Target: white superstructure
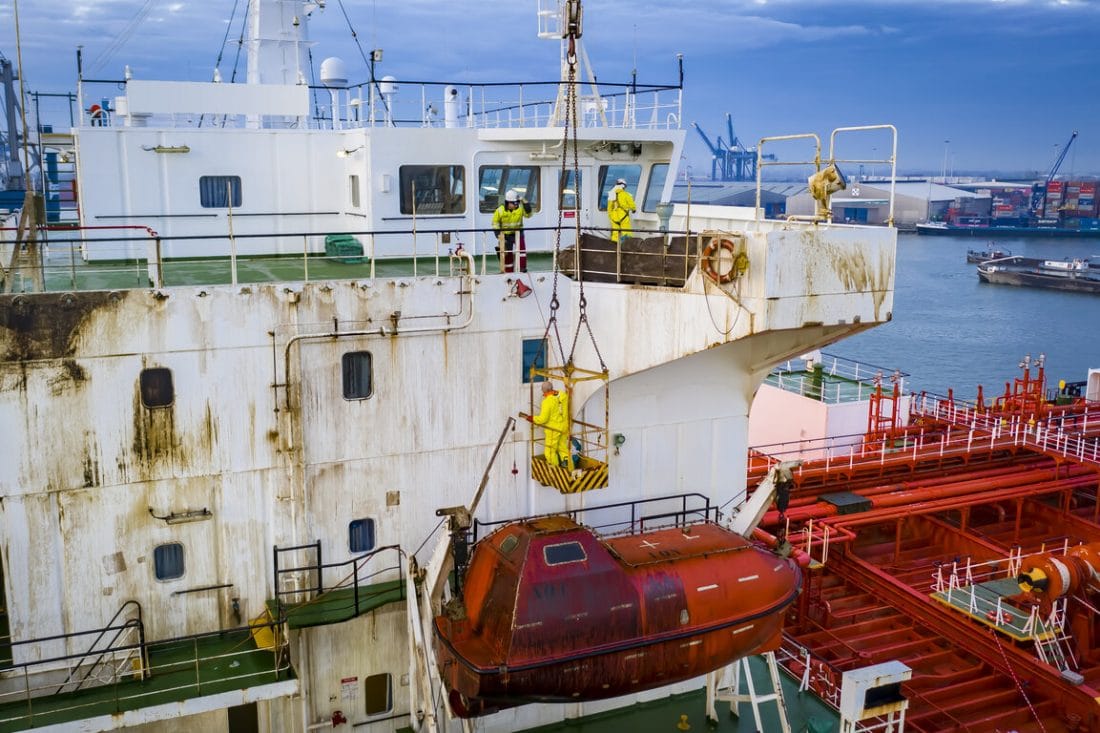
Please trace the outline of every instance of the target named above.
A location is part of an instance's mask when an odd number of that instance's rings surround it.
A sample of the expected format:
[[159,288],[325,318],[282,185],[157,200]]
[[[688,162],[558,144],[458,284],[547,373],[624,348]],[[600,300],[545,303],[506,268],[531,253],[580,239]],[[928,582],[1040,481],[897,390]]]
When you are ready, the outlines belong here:
[[[476,518],[486,521],[694,492],[729,510],[744,498],[748,413],[756,388],[775,363],[890,320],[893,303],[895,230],[815,221],[764,221],[755,209],[676,205],[668,225],[672,232],[716,233],[691,238],[693,254],[715,237],[735,241],[743,272],[719,285],[693,264],[682,285],[636,285],[620,270],[597,284],[544,272],[496,275],[486,209],[521,178],[539,210],[527,223],[530,249],[574,244],[575,227],[606,229],[605,188],[625,175],[641,207],[634,228],[657,230],[656,203],[667,199],[683,140],[678,114],[680,88],[653,91],[645,115],[639,98],[596,96],[578,128],[580,188],[558,234],[558,206],[574,191],[562,177],[563,133],[549,105],[489,105],[475,88],[455,89],[461,101],[433,98],[439,116],[398,125],[401,94],[420,99],[418,90],[376,84],[334,91],[334,113],[316,127],[307,87],[295,83],[305,40],[286,29],[305,29],[310,3],[254,0],[255,58],[264,69],[243,85],[129,81],[106,125],[86,123],[75,130],[82,224],[151,227],[159,236],[159,251],[145,239],[84,245],[87,261],[141,258],[133,286],[0,295],[0,609],[0,719],[45,725],[46,700],[76,689],[118,690],[151,670],[152,681],[193,668],[182,702],[151,693],[111,698],[115,708],[81,708],[56,724],[94,731],[141,724],[149,730],[352,730],[388,733],[436,717],[451,730],[442,701],[417,700],[405,602],[393,599],[345,620],[273,626],[274,639],[242,640],[208,653],[279,598],[316,599],[315,585],[400,583],[413,556],[423,565],[442,536],[436,509],[469,503],[508,419],[530,404],[526,367],[544,336],[552,298],[566,350],[584,315],[594,337],[578,339],[576,364],[609,368],[609,487],[569,496],[531,480],[526,422],[506,434]],[[317,253],[333,233],[355,233],[372,268],[339,278],[252,282],[159,286],[159,268],[173,258]],[[669,694],[661,689],[624,699],[566,705],[526,705],[475,721],[475,730],[512,731]],[[388,257],[437,257],[426,275],[381,276],[372,266]],[[141,620],[108,635],[143,634],[127,650],[106,652],[97,631],[133,619],[137,601]],[[576,417],[602,421],[602,391],[590,387],[574,393]],[[181,637],[175,663],[143,657],[144,644]],[[516,298],[517,277],[535,292]],[[254,673],[258,657],[271,669]]]

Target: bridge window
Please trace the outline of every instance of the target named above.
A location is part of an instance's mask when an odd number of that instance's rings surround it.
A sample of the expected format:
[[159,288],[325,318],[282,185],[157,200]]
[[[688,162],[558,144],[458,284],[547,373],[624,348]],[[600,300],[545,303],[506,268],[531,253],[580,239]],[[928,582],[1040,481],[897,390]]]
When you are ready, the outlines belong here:
[[200,196],[200,203],[203,208],[219,208],[240,207],[242,202],[241,181],[240,176],[201,176],[199,180]]
[[578,197],[580,190],[578,171],[568,170],[559,175],[559,208],[564,211],[578,209]]
[[478,195],[479,209],[482,213],[493,213],[504,201],[504,197],[508,190],[515,189],[521,198],[526,199],[531,205],[533,211],[540,211],[539,167],[481,166],[479,174],[479,191]]
[[392,679],[390,674],[385,673],[366,676],[363,683],[365,702],[365,715],[370,716],[375,716],[390,712],[393,708],[392,693]]
[[171,370],[167,368],[148,368],[141,371],[139,380],[141,397],[143,405],[148,408],[168,407],[174,402],[174,390]]
[[356,519],[349,523],[348,539],[349,549],[353,554],[364,553],[370,551],[375,547],[375,527],[374,520],[369,518]]
[[548,343],[545,339],[524,339],[522,343],[522,383],[541,382],[545,380],[544,376],[536,375],[532,378],[530,371],[532,367],[539,369],[545,369]]
[[656,210],[656,205],[660,203],[661,197],[669,169],[669,164],[654,164],[651,169],[645,196],[644,201],[641,207],[643,211],[651,212]]
[[399,167],[400,187],[400,210],[402,214],[432,215],[449,214],[460,214],[465,212],[464,167],[455,165],[411,165]]
[[637,194],[641,173],[641,165],[616,164],[601,166],[599,170],[599,208],[602,212],[607,210],[608,202],[608,195],[619,177],[625,179],[627,191],[633,195]]
[[584,561],[586,557],[585,551],[579,542],[569,542],[553,545],[548,545],[544,547],[544,559],[547,565],[551,566]]
[[154,567],[156,580],[164,581],[178,579],[184,575],[184,549],[181,543],[176,542],[158,545],[154,551]]
[[361,351],[345,353],[342,358],[342,368],[343,396],[345,400],[358,400],[370,398],[373,392],[372,367],[372,357],[370,352]]

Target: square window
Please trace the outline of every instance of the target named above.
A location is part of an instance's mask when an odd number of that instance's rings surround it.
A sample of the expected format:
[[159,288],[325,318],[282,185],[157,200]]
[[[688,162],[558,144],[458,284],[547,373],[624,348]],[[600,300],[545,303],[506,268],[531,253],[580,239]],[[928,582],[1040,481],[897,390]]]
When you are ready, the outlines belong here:
[[493,214],[504,202],[504,198],[508,190],[514,190],[531,205],[533,213],[540,211],[540,189],[539,185],[540,171],[538,167],[525,166],[521,167],[505,166],[482,166],[479,172],[479,190],[478,194],[479,212]]
[[358,400],[370,398],[373,392],[372,367],[372,358],[370,352],[346,352],[342,358],[343,396],[345,400]]
[[626,189],[634,195],[637,191],[641,175],[641,166],[630,164],[614,164],[601,166],[599,170],[599,197],[598,206],[601,211],[606,211],[608,207],[608,196],[611,190],[615,186],[617,179],[622,178],[626,181]]
[[141,370],[140,379],[140,391],[143,405],[148,408],[153,408],[170,406],[174,400],[174,391],[171,370],[167,368],[149,368]]
[[580,189],[578,171],[568,170],[559,175],[559,208],[563,210],[574,210],[578,209],[579,191]]
[[364,679],[363,684],[365,703],[365,714],[371,717],[390,712],[393,706],[392,697],[392,682],[391,675],[387,673],[382,673],[368,676]]
[[375,533],[374,520],[369,518],[356,519],[349,523],[348,538],[349,550],[353,553],[363,553],[372,550],[375,546]]
[[219,208],[240,207],[242,202],[241,187],[241,178],[237,176],[201,176],[199,181],[200,195],[200,203],[203,208]]
[[649,212],[655,211],[660,199],[666,181],[669,168],[669,164],[654,164],[651,169],[645,197],[642,206],[642,210]]
[[172,580],[182,577],[184,573],[184,549],[182,543],[169,543],[157,546],[154,551],[154,562],[156,580]]
[[400,210],[402,214],[433,215],[461,214],[465,212],[464,181],[464,167],[456,165],[409,165],[399,167],[400,191]]
[[531,368],[545,369],[548,343],[545,339],[524,339],[522,343],[522,382],[525,384],[533,382],[541,382],[545,380],[544,376],[536,375],[532,378]]

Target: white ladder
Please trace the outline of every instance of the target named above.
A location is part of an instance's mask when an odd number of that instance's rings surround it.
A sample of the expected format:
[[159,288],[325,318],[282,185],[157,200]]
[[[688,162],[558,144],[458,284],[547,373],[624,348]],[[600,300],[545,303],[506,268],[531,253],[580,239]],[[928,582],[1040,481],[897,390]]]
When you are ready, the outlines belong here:
[[[761,705],[774,702],[780,726],[781,733],[792,733],[787,718],[775,652],[768,652],[758,656],[765,661],[771,685],[770,691],[761,690],[757,692],[754,681],[749,657],[742,658],[723,668],[707,674],[707,718],[712,721],[718,721],[715,705],[718,702],[729,702],[731,714],[738,715],[738,703],[749,702],[752,706],[755,725],[757,730],[764,730],[761,717]],[[743,668],[748,694],[740,692],[740,681]]]

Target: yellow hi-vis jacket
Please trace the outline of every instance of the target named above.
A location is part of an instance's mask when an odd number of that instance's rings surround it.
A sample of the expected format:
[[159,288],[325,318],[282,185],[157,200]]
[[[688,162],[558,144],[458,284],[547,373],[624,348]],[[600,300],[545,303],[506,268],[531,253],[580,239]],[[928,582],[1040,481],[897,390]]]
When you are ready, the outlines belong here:
[[523,228],[523,219],[528,218],[532,215],[529,204],[520,203],[515,209],[508,211],[506,204],[501,204],[494,213],[492,221],[492,227],[495,232],[513,232]]
[[632,195],[624,188],[616,186],[610,193],[608,199],[608,212],[609,218],[612,224],[617,226],[624,223],[636,209],[635,201]]
[[541,403],[540,414],[532,419],[534,423],[559,434],[564,434],[568,428],[569,402],[568,394],[563,391],[551,391],[544,396]]

